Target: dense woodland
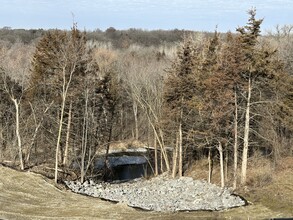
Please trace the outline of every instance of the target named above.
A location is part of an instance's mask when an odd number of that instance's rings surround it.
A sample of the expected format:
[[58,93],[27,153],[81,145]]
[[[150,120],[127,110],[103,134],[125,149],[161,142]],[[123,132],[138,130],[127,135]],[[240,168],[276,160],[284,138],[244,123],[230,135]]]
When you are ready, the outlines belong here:
[[161,160],[161,167],[156,163],[154,167],[154,175],[167,171],[174,177],[184,175],[185,170],[195,161],[204,158],[209,159],[209,181],[211,181],[212,163],[219,163],[221,168],[221,186],[225,185],[225,171],[233,177],[233,186],[245,185],[247,177],[248,159],[256,153],[260,153],[276,163],[284,157],[293,156],[293,26],[277,27],[269,33],[262,35],[260,31],[262,20],[256,18],[256,11],[250,10],[247,24],[237,28],[235,33],[205,33],[180,30],[162,31],[147,31],[136,29],[121,31],[109,28],[105,31],[80,31],[74,23],[71,31],[59,30],[13,30],[7,27],[0,30],[0,118],[0,162],[11,161],[22,169],[43,163],[55,164],[55,182],[61,169],[70,167],[73,161],[79,161],[79,176],[82,182],[91,174],[91,165],[99,149],[109,150],[110,144],[120,141],[138,140],[155,149],[155,161]]

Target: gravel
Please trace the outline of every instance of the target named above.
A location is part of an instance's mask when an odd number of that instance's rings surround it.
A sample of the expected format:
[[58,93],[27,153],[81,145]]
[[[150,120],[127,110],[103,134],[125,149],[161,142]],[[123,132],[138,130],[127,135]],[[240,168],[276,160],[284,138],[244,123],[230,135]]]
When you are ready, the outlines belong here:
[[246,205],[246,202],[238,196],[233,194],[231,190],[227,188],[222,188],[202,180],[194,180],[190,177],[183,177],[176,179],[172,179],[167,176],[161,175],[161,176],[153,178],[149,180],[143,179],[137,179],[130,182],[120,183],[116,183],[116,184],[103,182],[97,183],[91,180],[81,183],[77,181],[65,181],[66,185],[74,192],[100,198],[111,201],[124,203],[131,207],[142,208],[140,209],[166,212],[186,211],[207,210],[211,211],[218,210],[222,210]]

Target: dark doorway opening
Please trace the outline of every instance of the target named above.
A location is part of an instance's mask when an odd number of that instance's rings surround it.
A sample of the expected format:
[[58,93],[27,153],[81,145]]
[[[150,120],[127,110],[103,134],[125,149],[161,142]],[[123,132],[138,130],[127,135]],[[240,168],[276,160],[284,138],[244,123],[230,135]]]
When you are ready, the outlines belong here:
[[[137,178],[146,177],[150,175],[150,169],[148,161],[145,156],[130,156],[125,155],[121,156],[109,156],[108,159],[108,169],[104,171],[104,176],[107,181],[125,181],[132,180]],[[104,158],[100,158],[96,160],[95,165],[95,169],[98,171],[105,169],[104,162],[105,164]]]

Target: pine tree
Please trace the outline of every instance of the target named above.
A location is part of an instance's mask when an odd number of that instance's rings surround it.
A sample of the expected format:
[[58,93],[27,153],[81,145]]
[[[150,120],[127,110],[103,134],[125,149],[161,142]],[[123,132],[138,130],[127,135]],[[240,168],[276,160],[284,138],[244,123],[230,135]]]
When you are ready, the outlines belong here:
[[169,113],[166,116],[168,117],[167,121],[169,133],[171,135],[177,140],[174,149],[175,154],[173,160],[173,176],[175,176],[177,168],[176,166],[177,162],[177,155],[178,157],[178,175],[181,176],[183,175],[183,151],[184,137],[187,133],[187,129],[186,127],[189,123],[192,124],[191,118],[187,117],[187,113],[190,117],[190,107],[192,100],[194,101],[195,94],[198,93],[196,84],[197,80],[197,71],[199,59],[200,54],[196,47],[194,42],[191,37],[187,37],[189,38],[185,38],[183,44],[179,50],[177,55],[177,59],[174,63],[170,71],[170,74],[167,80],[165,85],[164,98],[164,111]]
[[[280,73],[279,64],[276,57],[276,51],[265,44],[261,44],[259,40],[260,34],[260,27],[263,19],[256,19],[256,10],[252,9],[248,13],[250,16],[247,25],[236,30],[239,32],[239,49],[243,58],[241,59],[242,63],[239,63],[238,70],[237,70],[243,84],[246,83],[246,86],[243,86],[243,91],[246,95],[246,104],[245,109],[243,149],[242,160],[241,181],[242,185],[246,183],[247,171],[247,164],[249,149],[250,132],[253,131],[254,138],[259,137],[257,121],[261,119],[255,115],[253,124],[251,121],[252,112],[254,116],[256,112],[251,111],[260,111],[264,103],[274,101],[273,93],[270,91]],[[262,95],[260,97],[260,91]],[[253,130],[250,128],[253,126]]]

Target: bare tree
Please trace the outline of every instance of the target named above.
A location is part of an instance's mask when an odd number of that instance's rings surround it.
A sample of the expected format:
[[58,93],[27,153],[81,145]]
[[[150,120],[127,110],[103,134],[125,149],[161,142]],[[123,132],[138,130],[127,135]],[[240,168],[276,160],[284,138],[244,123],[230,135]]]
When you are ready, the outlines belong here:
[[[18,85],[13,85],[13,81],[12,83],[9,78],[4,75],[3,79],[2,79],[4,83],[4,87],[6,91],[6,92],[9,96],[10,99],[13,103],[15,108],[15,131],[17,139],[18,150],[18,154],[20,162],[20,166],[21,170],[24,170],[23,150],[23,149],[20,132],[20,118],[19,120],[20,114],[20,110],[19,112],[20,106],[21,95],[19,98],[16,98],[15,93],[15,86],[17,86]],[[22,95],[22,94],[23,93],[19,94]],[[8,82],[9,81],[11,82]]]
[[18,156],[20,161],[20,168],[23,170],[25,166],[23,156],[23,145],[20,128],[21,121],[20,117],[21,113],[21,106],[22,98],[25,92],[27,86],[29,75],[28,73],[30,68],[29,63],[29,59],[32,51],[30,46],[26,46],[20,43],[16,43],[10,47],[5,46],[1,48],[0,59],[1,59],[0,66],[1,75],[2,79],[1,79],[4,90],[13,104],[15,111],[15,132],[17,139],[18,152]]
[[[156,61],[151,57],[143,58],[137,55],[139,57],[133,57],[130,64],[126,66],[128,70],[124,72],[125,76],[125,82],[127,86],[127,90],[132,100],[134,113],[135,129],[136,133],[138,133],[137,114],[137,103],[141,110],[145,113],[147,120],[153,131],[154,137],[160,148],[163,158],[164,164],[167,170],[170,170],[168,155],[166,150],[164,144],[163,132],[159,124],[162,112],[163,79],[165,74],[164,70],[166,63],[162,63],[161,65],[157,65]],[[156,159],[155,163],[155,167],[158,167]],[[134,135],[138,137],[138,134]],[[159,171],[155,171],[156,173]]]

